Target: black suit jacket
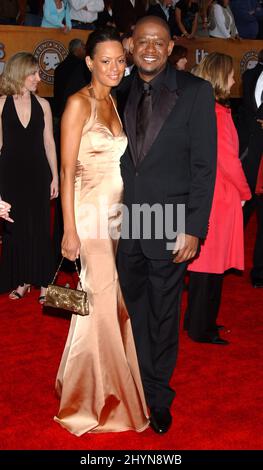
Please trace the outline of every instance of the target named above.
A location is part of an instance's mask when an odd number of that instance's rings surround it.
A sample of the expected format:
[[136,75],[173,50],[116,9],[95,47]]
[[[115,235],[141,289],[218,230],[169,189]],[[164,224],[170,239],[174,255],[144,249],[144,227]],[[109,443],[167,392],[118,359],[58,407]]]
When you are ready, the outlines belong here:
[[257,81],[259,77],[263,70],[263,63],[258,63],[255,68],[245,71],[242,77],[243,89],[243,105],[246,109],[249,114],[249,118],[253,119],[258,113],[259,109],[257,106],[255,99],[255,90]]
[[118,30],[123,33],[130,32],[131,26],[135,24],[139,18],[145,15],[145,0],[135,0],[135,4],[134,8],[129,0],[112,0],[112,8],[114,21]]
[[[174,216],[173,229],[177,229],[177,218],[176,213],[178,204],[186,204],[186,233],[202,238],[206,236],[215,180],[216,164],[216,121],[214,107],[214,98],[211,86],[208,82],[193,76],[189,73],[177,71],[168,64],[160,93],[159,100],[155,105],[143,147],[143,161],[136,167],[136,113],[139,97],[136,92],[137,72],[122,83],[117,91],[117,98],[120,114],[123,120],[129,143],[127,150],[121,159],[121,171],[124,184],[124,204],[128,207],[130,217],[132,210],[132,205],[147,203],[151,206],[158,203],[164,213],[167,203],[173,214],[169,212],[165,218],[167,222]],[[140,239],[141,248],[146,256],[153,259],[166,259],[172,256],[172,252],[167,250],[167,242],[174,242],[176,237],[168,238],[166,233],[155,238],[156,228],[153,222],[151,239]],[[129,253],[133,247],[134,240],[127,238],[128,224],[135,229],[125,209],[124,214],[122,237],[118,248]]]
[[255,90],[258,79],[263,70],[263,64],[259,63],[254,69],[248,70],[244,73],[242,78],[243,84],[243,98],[240,116],[241,115],[239,132],[240,138],[240,148],[242,153],[247,146],[248,152],[246,157],[242,162],[244,171],[248,181],[251,191],[254,192],[256,184],[257,176],[262,153],[263,153],[263,131],[260,125],[257,121],[257,119],[263,119],[263,104],[258,108],[255,99]]

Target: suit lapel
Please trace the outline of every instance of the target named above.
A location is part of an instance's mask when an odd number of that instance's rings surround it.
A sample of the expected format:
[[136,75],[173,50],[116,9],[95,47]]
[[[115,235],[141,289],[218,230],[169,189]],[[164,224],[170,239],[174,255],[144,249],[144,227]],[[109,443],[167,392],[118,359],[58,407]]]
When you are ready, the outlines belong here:
[[147,155],[150,149],[157,137],[168,117],[175,105],[178,97],[176,77],[176,71],[168,65],[165,83],[162,84],[158,99],[154,106],[154,110],[152,116],[152,118],[147,129],[142,151],[142,161]]
[[156,139],[164,124],[168,116],[174,107],[178,97],[177,90],[171,91],[167,88],[163,86],[160,91],[159,97],[155,105],[153,114],[147,130],[143,146],[142,153],[142,160],[146,157],[151,147]]
[[[154,107],[154,111],[146,133],[142,151],[142,160],[146,157],[153,143],[156,139],[168,116],[174,107],[178,97],[177,89],[176,72],[174,68],[168,63],[164,83],[162,84],[158,99]],[[133,78],[123,116],[125,129],[128,138],[130,153],[135,167],[137,163],[136,127],[136,115],[138,103],[140,99],[140,96],[137,92],[137,86],[136,73]]]

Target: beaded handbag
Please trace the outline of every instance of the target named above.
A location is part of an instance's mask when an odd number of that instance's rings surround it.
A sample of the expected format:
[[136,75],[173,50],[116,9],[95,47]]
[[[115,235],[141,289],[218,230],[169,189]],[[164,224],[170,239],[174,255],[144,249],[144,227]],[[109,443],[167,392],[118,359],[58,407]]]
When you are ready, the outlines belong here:
[[46,299],[44,303],[44,308],[49,307],[56,309],[69,311],[75,314],[83,316],[89,315],[89,303],[87,295],[87,292],[84,291],[82,285],[79,272],[76,261],[74,262],[75,264],[76,271],[78,275],[80,289],[73,289],[69,287],[59,286],[54,284],[64,259],[63,257],[53,279],[52,283],[48,285],[46,293]]

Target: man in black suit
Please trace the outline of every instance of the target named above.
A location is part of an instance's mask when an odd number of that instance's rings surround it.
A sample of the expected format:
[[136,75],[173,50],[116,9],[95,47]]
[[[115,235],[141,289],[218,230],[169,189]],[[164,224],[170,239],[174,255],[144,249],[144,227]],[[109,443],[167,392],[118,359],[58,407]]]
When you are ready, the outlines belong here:
[[[76,38],[71,40],[68,47],[69,52],[67,56],[56,68],[54,74],[54,92],[55,116],[60,118],[64,110],[67,98],[74,93],[87,84],[86,74],[89,74],[89,78],[90,80],[90,75],[84,59],[85,59],[85,45],[81,39]],[[79,66],[83,73],[73,74],[76,79],[72,84],[71,77],[77,67],[79,73]]]
[[[169,430],[172,419],[169,409],[175,394],[169,383],[176,362],[179,324],[179,312],[186,262],[196,254],[199,240],[206,236],[214,186],[216,162],[216,124],[213,92],[209,83],[188,73],[176,71],[167,61],[173,47],[168,25],[161,18],[146,16],[137,22],[130,47],[138,70],[124,81],[117,91],[117,99],[129,141],[128,149],[121,159],[121,170],[124,183],[124,214],[121,237],[118,250],[117,262],[121,287],[131,319],[146,400],[151,412],[151,425],[158,434]],[[182,206],[185,210],[185,228],[178,228],[183,219],[176,213]],[[145,212],[142,225],[138,209]],[[181,233],[176,237],[177,228]]]
[[121,33],[127,33],[131,31],[135,24],[137,20],[145,15],[146,7],[146,0],[112,0],[112,4],[113,18],[117,28]]
[[244,171],[253,196],[251,200],[246,202],[243,210],[244,214],[244,223],[247,223],[252,213],[256,210],[257,212],[258,225],[253,260],[253,267],[251,271],[251,279],[253,287],[263,287],[263,197],[255,195],[255,190],[257,177],[261,156],[263,153],[263,131],[259,121],[263,119],[263,49],[259,52],[258,59],[258,63],[254,69],[247,70],[243,75],[242,79],[243,83],[243,101],[241,110],[241,120],[240,133],[241,153],[246,149],[246,155],[242,162]]
[[171,0],[160,0],[156,3],[150,5],[147,11],[147,15],[153,16],[157,16],[163,19],[169,26],[171,34],[171,36],[174,36],[177,29],[177,26],[175,18],[175,9],[173,6],[173,1]]

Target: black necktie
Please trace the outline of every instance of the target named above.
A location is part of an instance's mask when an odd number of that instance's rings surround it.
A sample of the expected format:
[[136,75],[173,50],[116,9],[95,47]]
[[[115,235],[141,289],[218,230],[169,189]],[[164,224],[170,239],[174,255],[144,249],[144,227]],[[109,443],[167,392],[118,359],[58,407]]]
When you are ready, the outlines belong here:
[[136,130],[137,146],[137,162],[139,163],[141,160],[141,154],[144,140],[147,127],[149,123],[151,117],[152,111],[152,96],[151,91],[152,87],[149,83],[143,82],[143,93],[138,105],[137,112]]

